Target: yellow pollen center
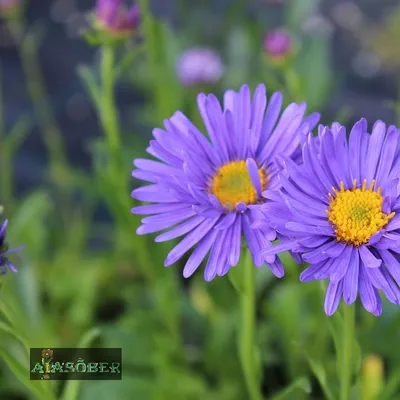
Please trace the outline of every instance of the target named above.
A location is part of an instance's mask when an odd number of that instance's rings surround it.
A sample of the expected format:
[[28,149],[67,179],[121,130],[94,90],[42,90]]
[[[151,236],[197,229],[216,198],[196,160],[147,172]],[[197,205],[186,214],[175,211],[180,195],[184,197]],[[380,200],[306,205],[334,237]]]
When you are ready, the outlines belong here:
[[[228,209],[233,210],[236,204],[242,202],[246,204],[252,204],[256,203],[258,197],[257,192],[252,183],[245,161],[235,161],[224,165],[220,168],[213,178],[210,187],[210,193],[214,194],[222,205]],[[262,190],[265,190],[267,182],[267,178],[264,170],[258,169]]]
[[357,246],[368,243],[371,236],[383,228],[395,214],[395,211],[388,215],[382,212],[383,199],[380,186],[377,191],[374,191],[375,180],[373,180],[369,188],[366,188],[366,181],[365,179],[361,188],[356,188],[356,180],[354,180],[352,189],[345,190],[343,182],[340,183],[340,190],[333,188],[335,193],[335,197],[328,193],[331,201],[329,209],[326,211],[329,217],[329,221],[335,226],[336,240]]

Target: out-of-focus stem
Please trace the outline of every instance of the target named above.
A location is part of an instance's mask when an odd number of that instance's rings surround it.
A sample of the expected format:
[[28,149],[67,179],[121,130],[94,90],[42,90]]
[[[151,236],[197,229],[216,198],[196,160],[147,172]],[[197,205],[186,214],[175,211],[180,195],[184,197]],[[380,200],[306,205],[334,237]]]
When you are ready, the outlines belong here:
[[112,46],[105,44],[102,49],[101,72],[102,84],[102,88],[101,117],[110,152],[114,161],[115,162],[120,156],[121,147],[120,142],[120,136],[117,111],[114,98],[114,73],[115,61],[114,50]]
[[0,72],[0,152],[1,158],[0,163],[1,169],[0,173],[1,191],[1,204],[9,214],[12,203],[13,190],[12,181],[13,174],[12,163],[12,156],[8,150],[5,144],[5,133],[6,129],[4,115],[3,89],[2,80],[2,76]]
[[38,50],[35,38],[32,33],[24,34],[24,24],[21,19],[9,20],[9,29],[13,36],[16,43],[26,80],[28,92],[31,99],[49,156],[52,178],[58,181],[58,183],[62,183],[67,165],[62,136],[62,133],[57,124],[54,118],[45,88],[45,83],[41,71],[40,64],[38,58]]

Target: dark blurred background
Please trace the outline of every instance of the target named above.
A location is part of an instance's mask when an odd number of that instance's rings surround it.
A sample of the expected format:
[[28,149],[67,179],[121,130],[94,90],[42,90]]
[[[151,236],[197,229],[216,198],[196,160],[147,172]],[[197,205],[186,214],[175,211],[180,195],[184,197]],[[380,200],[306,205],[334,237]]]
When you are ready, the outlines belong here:
[[[306,0],[315,11],[301,29],[317,32],[322,31],[332,36],[332,59],[335,71],[340,78],[334,86],[324,118],[328,122],[344,105],[349,108],[352,122],[364,116],[371,120],[382,119],[389,123],[395,122],[394,114],[387,104],[387,100],[397,98],[397,89],[393,82],[400,79],[400,50],[390,31],[400,25],[400,2],[395,0],[359,0],[355,1],[339,0]],[[86,147],[87,140],[98,135],[99,128],[95,115],[76,72],[78,64],[96,62],[97,52],[79,38],[79,33],[87,24],[85,13],[95,5],[93,0],[41,0],[28,2],[26,15],[30,25],[37,25],[42,31],[42,42],[39,55],[55,116],[63,131],[68,157],[73,165],[89,169],[90,161]],[[1,71],[4,78],[5,108],[7,125],[13,125],[21,115],[34,116],[26,91],[25,82],[13,41],[4,24],[0,24],[0,49]],[[152,0],[151,4],[155,14],[164,17],[177,27],[188,18],[195,19],[204,30],[222,23],[229,1],[193,1],[189,7],[182,7],[183,1]],[[38,129],[34,125],[33,130],[22,147],[15,161],[17,188],[20,193],[25,193],[40,183],[46,163],[46,153]],[[259,0],[248,2],[246,20],[264,20],[266,27],[281,26],[284,1]],[[142,99],[141,94],[125,89],[121,85],[118,90],[118,104],[123,120],[134,121],[134,105]],[[393,47],[393,55],[385,56],[384,45]],[[271,3],[267,13],[263,8],[266,3]],[[396,12],[398,16],[397,21],[393,16]]]

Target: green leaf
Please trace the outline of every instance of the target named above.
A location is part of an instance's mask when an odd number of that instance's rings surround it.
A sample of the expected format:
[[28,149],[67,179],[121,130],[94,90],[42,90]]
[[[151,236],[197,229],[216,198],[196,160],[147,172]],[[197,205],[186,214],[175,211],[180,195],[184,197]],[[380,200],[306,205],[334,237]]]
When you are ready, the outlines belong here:
[[127,50],[124,55],[115,68],[115,79],[117,79],[123,75],[127,72],[128,68],[130,68],[134,62],[138,57],[143,55],[144,47],[145,46],[136,45],[132,48],[128,49]]
[[32,263],[25,264],[21,267],[15,279],[16,289],[23,314],[24,321],[21,327],[29,325],[31,328],[40,329],[42,318],[43,316],[40,301],[40,291],[38,274]]
[[[78,380],[69,380],[66,384],[63,392],[59,400],[78,400],[79,396],[80,387],[82,382]],[[86,348],[90,347],[93,342],[100,336],[100,329],[97,328],[93,328],[84,335],[81,339],[78,345],[78,348]]]
[[253,53],[251,37],[248,31],[244,27],[236,26],[227,37],[228,38],[226,46],[227,56],[226,70],[223,79],[223,85],[227,87],[237,88],[244,82],[248,81],[249,76],[252,76],[251,71],[251,67],[253,60]]
[[243,279],[243,272],[242,270],[243,266],[241,261],[237,266],[230,268],[230,269],[227,275],[229,280],[235,289],[239,294],[242,294],[244,290]]
[[99,85],[96,81],[95,75],[89,66],[80,65],[77,69],[78,74],[84,84],[92,102],[93,102],[97,110],[101,110],[100,102],[101,98]]
[[331,88],[334,80],[330,57],[330,43],[326,38],[319,36],[313,36],[304,45],[303,49],[299,54],[296,65],[302,84],[303,93],[302,94],[303,98],[307,100],[308,107],[312,110],[318,109],[326,103],[329,98]]
[[25,255],[27,250],[38,259],[46,244],[46,239],[47,231],[45,219],[49,216],[49,214],[52,209],[52,204],[47,193],[41,189],[28,195],[23,202],[19,204],[17,211],[10,217],[10,222],[7,233],[10,240],[17,245],[23,244],[27,247],[24,249]]
[[286,388],[279,392],[279,393],[272,397],[272,400],[283,400],[298,390],[300,390],[308,394],[312,393],[311,392],[311,385],[307,377],[299,377],[294,381]]
[[389,377],[381,393],[379,393],[379,400],[390,400],[394,399],[394,396],[398,393],[400,385],[400,369],[396,369]]
[[97,382],[84,381],[82,385],[82,393],[79,400],[92,400],[94,399],[99,400],[122,399],[135,399],[142,400],[155,398],[153,394],[157,386],[153,379],[137,376],[133,377],[129,376],[124,376],[122,381],[95,381]]
[[294,69],[290,66],[288,66],[288,67],[284,69],[284,75],[285,83],[286,87],[294,101],[299,102],[303,100],[303,94],[301,78],[300,77]]
[[294,0],[286,2],[286,25],[295,31],[300,29],[302,24],[306,21],[309,16],[315,11],[319,4],[320,0]]
[[32,394],[36,398],[40,400],[52,400],[56,398],[50,389],[47,382],[42,381],[30,380],[29,369],[23,366],[20,362],[16,360],[14,356],[9,353],[6,349],[0,348],[0,356],[5,362],[18,379]]
[[12,336],[20,342],[23,346],[26,351],[27,356],[29,356],[31,347],[26,338],[21,335],[12,327],[8,324],[2,321],[0,321],[0,330]]
[[[328,320],[329,327],[334,341],[337,357],[337,373],[340,377],[340,373],[342,362],[341,358],[343,353],[342,349],[343,345],[343,338],[344,321],[342,316],[337,312],[330,318]],[[358,372],[361,366],[362,359],[362,355],[360,346],[355,337],[353,340],[352,352],[353,350],[353,372]]]
[[335,398],[332,393],[331,389],[329,387],[327,380],[326,372],[324,368],[321,363],[317,361],[312,358],[306,353],[306,356],[310,367],[314,375],[317,379],[321,386],[324,392],[326,400],[335,400]]
[[3,145],[6,146],[8,152],[13,155],[16,152],[27,137],[31,127],[32,127],[32,120],[26,116],[21,116],[12,128],[8,135],[5,139]]

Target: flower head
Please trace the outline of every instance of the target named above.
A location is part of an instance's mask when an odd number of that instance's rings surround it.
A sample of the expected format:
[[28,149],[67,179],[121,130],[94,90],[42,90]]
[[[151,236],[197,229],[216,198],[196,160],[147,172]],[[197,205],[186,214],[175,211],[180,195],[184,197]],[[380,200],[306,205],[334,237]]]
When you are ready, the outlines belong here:
[[280,29],[278,30],[274,30],[267,33],[264,39],[264,49],[267,55],[273,60],[283,60],[287,58],[291,54],[293,49],[293,45],[292,40],[290,36],[286,31]]
[[212,49],[206,48],[201,48],[192,48],[182,53],[178,60],[176,69],[178,78],[181,83],[186,86],[195,86],[205,84],[212,84],[218,82],[223,75],[224,69],[221,59],[218,53]]
[[6,274],[8,270],[7,267],[13,272],[17,272],[17,268],[14,265],[14,264],[9,261],[7,255],[11,253],[13,253],[19,251],[22,247],[17,248],[13,249],[8,249],[8,245],[6,241],[6,229],[8,224],[8,220],[6,219],[0,227],[0,275],[2,275]]
[[400,300],[400,206],[400,159],[398,143],[400,130],[393,126],[387,127],[382,121],[377,121],[373,127],[371,136],[367,131],[367,121],[363,119],[354,125],[347,141],[345,128],[336,122],[330,127],[320,127],[318,138],[309,137],[303,148],[302,165],[297,166],[290,160],[285,160],[285,173],[281,177],[282,187],[278,194],[267,191],[263,194],[271,200],[261,207],[269,221],[268,225],[289,238],[286,242],[263,251],[265,257],[288,249],[301,256],[302,260],[311,264],[300,276],[302,283],[318,279],[330,279],[325,301],[325,311],[329,316],[335,312],[342,296],[346,304],[354,303],[359,293],[364,308],[375,315],[381,314],[382,308],[379,290],[383,291],[389,301],[399,304]]
[[128,35],[136,31],[140,22],[140,10],[138,4],[134,4],[128,7],[124,4],[124,0],[97,0],[97,3],[95,13],[95,21],[98,28],[112,34],[114,36],[123,36]]
[[131,173],[136,178],[153,183],[133,191],[132,196],[137,200],[154,203],[133,208],[133,214],[152,214],[142,219],[142,224],[137,231],[139,235],[168,230],[155,238],[158,243],[185,236],[170,252],[165,261],[165,266],[170,266],[183,257],[191,248],[196,247],[186,262],[183,273],[185,277],[191,276],[210,252],[204,275],[208,282],[217,275],[222,276],[239,261],[243,234],[256,266],[262,266],[266,260],[268,266],[276,276],[282,277],[284,273],[283,266],[278,257],[264,257],[259,255],[261,249],[270,246],[270,242],[276,238],[275,230],[271,229],[265,234],[254,227],[263,199],[261,194],[264,189],[279,189],[278,166],[274,161],[276,156],[290,157],[298,146],[302,136],[318,123],[319,115],[313,114],[303,120],[306,105],[291,103],[280,116],[282,96],[279,92],[272,94],[267,108],[266,89],[264,85],[258,85],[252,100],[249,87],[244,84],[238,93],[228,89],[224,96],[223,109],[215,95],[198,94],[198,108],[209,136],[210,141],[179,111],[164,122],[165,130],[155,128],[153,133],[155,140],[151,141],[147,151],[159,160],[136,159],[133,164],[138,168]]

